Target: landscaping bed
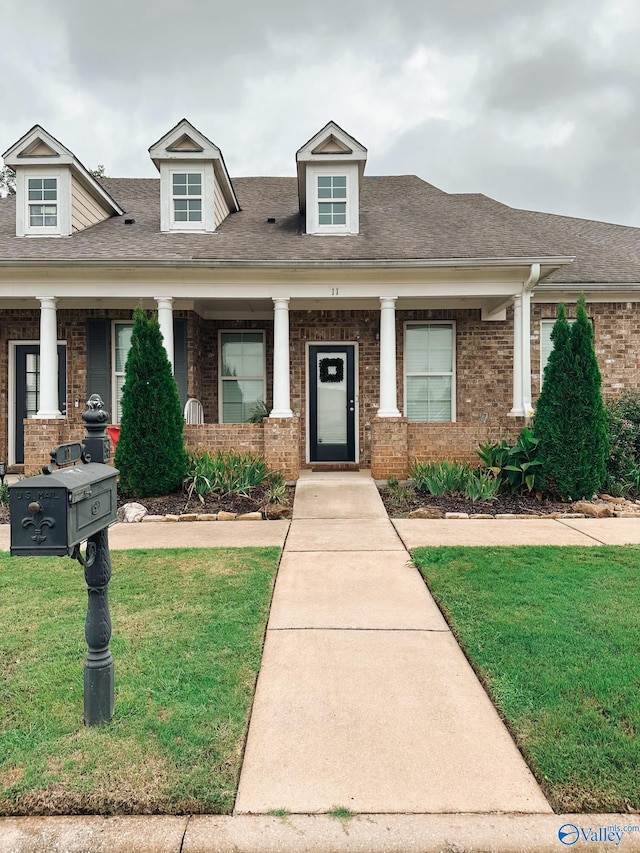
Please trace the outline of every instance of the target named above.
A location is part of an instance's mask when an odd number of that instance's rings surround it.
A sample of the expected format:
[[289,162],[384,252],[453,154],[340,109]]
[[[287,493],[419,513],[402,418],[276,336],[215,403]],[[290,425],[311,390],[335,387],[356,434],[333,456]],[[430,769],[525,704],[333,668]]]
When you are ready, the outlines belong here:
[[[201,500],[194,494],[190,500],[182,488],[168,495],[143,498],[127,498],[118,493],[118,508],[133,501],[143,504],[150,515],[179,515],[196,513],[201,514],[214,514],[225,512],[239,515],[259,511],[266,517],[290,517],[295,489],[294,485],[286,486],[286,493],[282,504],[269,505],[269,484],[260,484],[249,489],[246,495],[209,493],[203,495]],[[281,507],[281,511],[276,511],[274,507]],[[265,507],[270,507],[269,512],[265,511]]]
[[452,494],[440,496],[431,495],[415,489],[408,483],[393,488],[378,483],[378,489],[386,510],[390,517],[405,518],[412,512],[423,507],[430,507],[441,510],[443,514],[448,513],[487,514],[493,516],[505,514],[528,515],[534,516],[573,512],[571,504],[558,501],[538,499],[534,495],[502,494],[491,502],[481,501],[472,501],[459,495]]
[[487,689],[556,812],[637,812],[640,807],[640,676],[640,625],[635,604],[640,596],[640,548],[610,548],[609,547],[419,548],[412,555],[461,645]]
[[234,802],[273,585],[280,553],[276,548],[123,551],[112,554],[113,572],[110,595],[113,630],[111,648],[115,662],[115,715],[109,724],[88,728],[83,725],[83,662],[86,651],[84,632],[87,593],[80,566],[66,558],[13,559],[0,553],[0,759],[0,815],[230,813]]

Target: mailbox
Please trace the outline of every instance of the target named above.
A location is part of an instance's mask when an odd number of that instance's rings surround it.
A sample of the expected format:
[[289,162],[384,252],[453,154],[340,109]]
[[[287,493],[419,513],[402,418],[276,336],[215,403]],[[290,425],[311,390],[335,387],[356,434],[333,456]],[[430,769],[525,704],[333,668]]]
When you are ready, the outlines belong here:
[[116,481],[117,471],[111,466],[99,462],[75,465],[25,479],[13,485],[10,489],[11,536],[10,551],[12,556],[72,556],[75,546],[116,521],[117,508]]

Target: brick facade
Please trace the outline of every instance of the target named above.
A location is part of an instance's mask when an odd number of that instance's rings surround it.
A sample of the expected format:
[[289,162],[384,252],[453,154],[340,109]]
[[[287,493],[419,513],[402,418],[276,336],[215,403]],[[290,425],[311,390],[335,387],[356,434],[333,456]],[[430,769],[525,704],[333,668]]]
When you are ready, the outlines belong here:
[[[513,316],[509,310],[505,321],[482,322],[479,309],[396,311],[398,406],[403,411],[404,331],[406,322],[440,320],[456,322],[456,424],[407,424],[405,419],[391,419],[385,424],[376,417],[379,401],[379,311],[304,311],[290,310],[290,360],[292,421],[235,425],[218,424],[218,333],[220,329],[259,329],[265,332],[267,403],[272,399],[273,321],[223,320],[204,319],[194,312],[175,312],[188,319],[188,394],[203,401],[206,425],[184,428],[188,446],[218,450],[232,447],[267,455],[289,480],[295,478],[299,467],[306,467],[307,344],[339,342],[355,344],[357,354],[358,438],[361,467],[371,467],[375,476],[400,476],[413,458],[449,458],[475,460],[476,444],[502,436],[514,437],[523,424],[506,416],[512,404]],[[26,470],[39,468],[54,445],[67,440],[78,440],[84,433],[81,416],[87,396],[86,320],[89,316],[130,321],[130,309],[57,310],[58,338],[67,342],[67,419],[59,422],[30,421],[25,428]],[[640,353],[640,303],[598,303],[587,304],[594,325],[595,347],[603,379],[602,389],[604,398],[640,388],[637,360]],[[8,423],[9,407],[9,342],[39,340],[39,310],[2,310],[0,326],[0,375],[6,379],[0,385],[0,423]],[[540,389],[540,320],[556,318],[555,304],[531,304],[531,353],[533,402]],[[0,459],[8,459],[7,429],[0,436]],[[566,307],[570,318],[575,312],[574,304]]]

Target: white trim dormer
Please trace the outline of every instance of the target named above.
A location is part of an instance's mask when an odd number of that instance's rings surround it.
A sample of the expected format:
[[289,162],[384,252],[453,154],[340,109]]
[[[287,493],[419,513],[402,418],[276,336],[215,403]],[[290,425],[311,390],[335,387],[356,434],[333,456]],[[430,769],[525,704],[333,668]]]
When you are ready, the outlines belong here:
[[124,211],[75,156],[72,152],[37,124],[3,154],[4,163],[16,172],[16,237],[53,237],[68,236],[115,215],[122,215]]
[[240,207],[220,149],[184,118],[176,126],[150,147],[149,152],[152,160],[160,172],[161,184],[161,232],[214,232],[222,220],[231,212],[239,211]]
[[305,217],[306,234],[359,234],[360,191],[367,157],[367,149],[333,122],[329,123],[300,148],[296,155],[300,211]]

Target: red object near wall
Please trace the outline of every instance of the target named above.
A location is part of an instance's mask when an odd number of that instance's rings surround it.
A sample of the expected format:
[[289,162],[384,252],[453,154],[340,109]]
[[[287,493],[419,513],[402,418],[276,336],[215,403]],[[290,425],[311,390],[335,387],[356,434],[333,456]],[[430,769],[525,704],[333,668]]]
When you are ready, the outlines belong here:
[[115,452],[120,435],[120,426],[107,426],[107,432],[111,440]]

